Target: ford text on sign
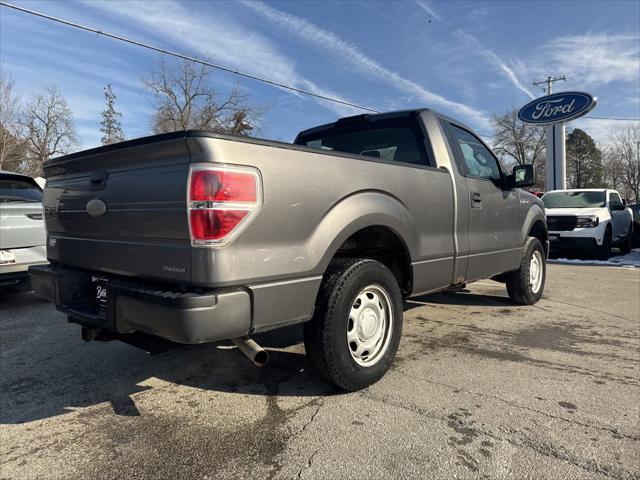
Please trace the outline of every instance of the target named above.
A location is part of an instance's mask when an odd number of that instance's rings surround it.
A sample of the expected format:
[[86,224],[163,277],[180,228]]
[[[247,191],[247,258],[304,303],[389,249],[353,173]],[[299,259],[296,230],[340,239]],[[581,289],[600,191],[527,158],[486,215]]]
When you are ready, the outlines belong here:
[[525,123],[544,125],[565,122],[583,116],[594,108],[597,102],[596,98],[589,94],[584,92],[561,92],[536,99],[521,108],[518,113],[518,118]]

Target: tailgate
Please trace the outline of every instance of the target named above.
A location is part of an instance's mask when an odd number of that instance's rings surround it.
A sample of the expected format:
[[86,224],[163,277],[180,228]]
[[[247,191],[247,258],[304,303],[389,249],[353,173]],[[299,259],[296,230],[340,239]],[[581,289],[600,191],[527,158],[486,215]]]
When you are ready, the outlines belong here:
[[171,280],[188,280],[190,273],[190,241],[186,207],[186,194],[190,155],[183,135],[172,134],[95,149],[52,160],[44,164],[47,183],[43,200],[48,237],[48,260],[91,270]]

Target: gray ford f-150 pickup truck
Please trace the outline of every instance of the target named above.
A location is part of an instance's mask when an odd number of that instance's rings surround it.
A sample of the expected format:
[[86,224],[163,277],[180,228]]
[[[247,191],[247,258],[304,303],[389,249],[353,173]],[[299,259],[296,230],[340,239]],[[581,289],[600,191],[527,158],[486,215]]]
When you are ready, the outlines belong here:
[[381,379],[393,361],[402,332],[403,298],[456,287],[478,279],[492,278],[505,282],[512,301],[530,305],[539,300],[544,289],[547,233],[542,201],[517,187],[533,185],[533,166],[516,166],[512,174],[506,174],[488,147],[465,125],[428,109],[409,111],[349,117],[301,132],[291,144],[198,131],[176,132],[120,143],[49,160],[44,167],[47,183],[44,200],[49,265],[30,269],[35,293],[52,301],[71,321],[81,325],[84,339],[118,339],[129,341],[137,336],[153,336],[189,344],[231,339],[246,353],[255,353],[257,363],[265,359],[249,335],[304,321],[305,348],[311,363],[325,379],[346,390],[357,390]]

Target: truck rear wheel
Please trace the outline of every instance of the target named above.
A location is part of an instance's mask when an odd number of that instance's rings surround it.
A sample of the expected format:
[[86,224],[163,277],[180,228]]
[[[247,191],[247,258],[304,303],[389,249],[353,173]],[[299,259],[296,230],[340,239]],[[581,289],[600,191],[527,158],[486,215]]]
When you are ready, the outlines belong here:
[[534,237],[529,237],[525,245],[524,252],[519,269],[506,275],[506,285],[509,296],[514,302],[524,305],[532,305],[539,301],[543,293],[546,274],[546,257],[544,249],[539,239]]
[[344,390],[355,391],[367,387],[382,378],[392,364],[399,344],[402,328],[402,296],[393,273],[382,263],[369,259],[337,259],[331,263],[325,275],[318,297],[314,317],[305,324],[304,335],[306,353],[311,364],[326,380]]

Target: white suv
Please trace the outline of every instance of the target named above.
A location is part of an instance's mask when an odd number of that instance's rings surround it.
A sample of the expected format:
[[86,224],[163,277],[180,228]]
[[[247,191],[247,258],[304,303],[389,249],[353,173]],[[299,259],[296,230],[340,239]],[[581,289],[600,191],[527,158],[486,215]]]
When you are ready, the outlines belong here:
[[45,241],[45,227],[43,217],[42,197],[43,193],[41,188],[33,178],[9,172],[0,171],[0,291],[9,288],[28,287],[28,270],[31,265],[47,264]]
[[619,246],[623,254],[630,252],[633,223],[632,212],[626,207],[617,191],[606,189],[577,189],[575,190],[557,190],[548,192],[541,198],[545,205],[551,250],[574,249],[579,249],[595,252],[602,259],[609,259],[612,246]]

